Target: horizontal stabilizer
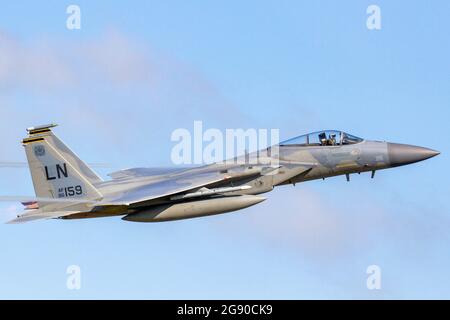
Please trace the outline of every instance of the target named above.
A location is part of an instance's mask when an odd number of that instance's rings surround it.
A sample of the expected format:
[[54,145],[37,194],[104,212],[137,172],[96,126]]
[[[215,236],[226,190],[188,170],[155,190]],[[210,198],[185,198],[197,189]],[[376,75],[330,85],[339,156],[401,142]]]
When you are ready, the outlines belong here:
[[59,218],[67,216],[74,214],[79,213],[79,211],[67,211],[45,212],[41,212],[38,210],[30,210],[14,219],[6,223],[9,224],[17,224],[24,223],[32,221],[46,219]]
[[71,203],[75,204],[82,203],[94,203],[97,201],[83,199],[69,198],[48,198],[44,197],[24,196],[0,196],[0,201],[5,202],[13,202],[17,201],[22,202],[33,202],[54,203]]

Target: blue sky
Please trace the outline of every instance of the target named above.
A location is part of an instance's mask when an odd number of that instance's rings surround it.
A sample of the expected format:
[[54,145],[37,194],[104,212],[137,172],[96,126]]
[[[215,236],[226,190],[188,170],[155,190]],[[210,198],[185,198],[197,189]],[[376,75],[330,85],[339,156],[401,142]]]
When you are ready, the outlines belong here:
[[[450,8],[449,1],[347,1],[341,4],[334,1],[208,1],[129,1],[125,3],[106,1],[39,1],[7,1],[0,12],[0,132],[3,136],[0,161],[26,161],[20,141],[30,125],[55,122],[61,125],[55,131],[84,161],[111,163],[111,169],[99,169],[100,175],[124,167],[170,165],[171,132],[178,128],[192,129],[194,120],[201,120],[208,128],[279,128],[281,139],[324,128],[344,130],[365,138],[425,146],[442,151],[440,156],[418,164],[379,172],[373,181],[367,174],[352,177],[350,184],[342,177],[277,188],[262,204],[235,213],[178,222],[154,224],[129,223],[116,218],[70,221],[48,221],[19,225],[0,225],[0,298],[183,298],[329,298],[450,298],[449,208],[448,133],[450,96],[449,27],[446,16]],[[27,169],[0,168],[0,195],[30,195],[34,193]],[[367,7],[373,3],[381,7],[382,29],[374,32],[366,29]],[[75,3],[81,7],[81,30],[66,30],[66,6]],[[366,267],[375,264],[382,269],[382,290],[366,289]],[[66,267],[73,264],[81,266],[81,290],[66,289]],[[9,221],[21,207],[16,203],[2,203],[2,221]]]

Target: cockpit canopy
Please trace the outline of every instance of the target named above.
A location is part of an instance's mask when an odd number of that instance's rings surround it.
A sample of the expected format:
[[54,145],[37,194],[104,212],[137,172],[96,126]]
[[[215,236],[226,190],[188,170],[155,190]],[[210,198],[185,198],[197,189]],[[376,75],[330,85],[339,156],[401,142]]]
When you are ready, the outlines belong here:
[[280,143],[281,146],[285,145],[308,146],[331,146],[344,145],[355,144],[364,140],[360,138],[341,131],[333,130],[324,130],[292,138],[288,140],[284,141]]

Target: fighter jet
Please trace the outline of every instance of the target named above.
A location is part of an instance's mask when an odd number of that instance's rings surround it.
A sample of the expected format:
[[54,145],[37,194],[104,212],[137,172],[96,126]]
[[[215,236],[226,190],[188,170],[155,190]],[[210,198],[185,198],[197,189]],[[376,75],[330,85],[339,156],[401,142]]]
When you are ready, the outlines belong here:
[[138,222],[155,222],[177,220],[219,214],[237,210],[255,205],[265,200],[260,194],[272,191],[274,187],[340,175],[345,175],[348,181],[352,173],[371,172],[372,179],[376,171],[414,163],[436,156],[439,152],[431,149],[410,145],[368,140],[338,130],[324,130],[296,137],[251,154],[228,161],[192,168],[134,168],[114,172],[109,175],[111,179],[105,181],[71,151],[52,131],[56,124],[27,128],[28,136],[22,141],[26,154],[36,195],[35,197],[3,197],[2,200],[22,200],[26,210],[8,223],[20,223],[41,219],[77,219],[116,216],[122,216],[123,220]]

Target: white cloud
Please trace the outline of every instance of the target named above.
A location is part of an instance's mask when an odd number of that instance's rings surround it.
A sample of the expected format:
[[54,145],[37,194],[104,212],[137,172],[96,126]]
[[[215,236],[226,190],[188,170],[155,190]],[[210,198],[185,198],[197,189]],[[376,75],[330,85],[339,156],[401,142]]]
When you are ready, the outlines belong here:
[[43,90],[51,88],[59,88],[70,84],[74,81],[72,71],[66,64],[61,56],[54,50],[53,45],[42,39],[39,43],[28,45],[22,43],[4,32],[0,32],[0,55],[2,58],[0,61],[0,89],[5,90],[15,89],[22,87]]
[[[95,136],[104,143],[116,146],[108,150],[122,154],[130,152],[144,159],[148,158],[148,154],[142,154],[145,150],[138,146],[148,142],[149,146],[166,138],[164,142],[170,148],[170,132],[179,127],[191,127],[194,120],[200,119],[212,127],[219,125],[232,126],[243,117],[241,112],[228,102],[205,76],[194,67],[170,54],[161,52],[141,40],[132,38],[114,29],[110,29],[95,37],[71,41],[47,36],[28,41],[0,32],[0,117],[9,121],[0,128],[0,134],[12,137],[0,152],[0,161],[17,161],[16,147],[26,127],[55,121],[65,127],[68,134],[76,134],[79,140],[90,139],[91,131],[86,129],[94,128]],[[166,159],[171,158],[168,151]],[[108,156],[116,158],[115,153]]]
[[[76,41],[71,41],[45,37],[40,37],[31,42],[26,41],[13,37],[0,29],[0,88],[5,94],[9,94],[16,89],[26,93],[30,91],[35,94],[71,94],[76,95],[87,92],[93,97],[107,93],[115,95],[122,93],[145,91],[147,98],[151,97],[153,102],[168,100],[177,101],[189,100],[198,102],[198,107],[218,112],[216,108],[227,103],[214,86],[205,76],[194,67],[185,62],[181,62],[176,56],[161,52],[140,40],[136,40],[114,29],[109,29],[97,37]],[[215,105],[206,106],[202,101],[211,101],[211,98],[215,100]],[[177,108],[176,104],[171,108]]]
[[[214,224],[226,232],[242,236],[250,232],[263,242],[274,247],[287,249],[295,252],[301,257],[319,265],[326,263],[345,263],[357,257],[363,259],[373,254],[380,253],[378,249],[383,248],[382,258],[390,254],[400,256],[411,257],[411,252],[425,256],[429,254],[430,246],[434,246],[445,238],[444,231],[450,220],[439,212],[409,206],[398,199],[398,203],[394,205],[384,202],[378,202],[374,197],[361,191],[353,190],[351,200],[344,191],[336,191],[331,187],[322,194],[304,185],[295,187],[279,187],[269,194],[265,202],[249,209],[245,213],[236,215],[236,219],[232,218],[220,220],[220,225]],[[417,238],[425,240],[417,242]]]
[[[255,207],[251,214],[242,217],[246,223],[246,227],[250,227],[273,245],[292,248],[297,251],[299,255],[312,258],[314,260],[336,260],[345,259],[354,252],[362,249],[371,242],[372,231],[378,225],[382,224],[386,217],[385,211],[373,204],[359,207],[346,204],[344,200],[340,201],[334,197],[330,197],[325,194],[320,194],[301,187],[295,188],[282,187],[267,197],[270,198],[259,207]],[[361,200],[355,203],[361,204]]]

